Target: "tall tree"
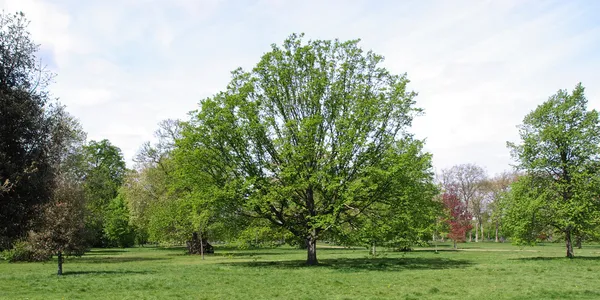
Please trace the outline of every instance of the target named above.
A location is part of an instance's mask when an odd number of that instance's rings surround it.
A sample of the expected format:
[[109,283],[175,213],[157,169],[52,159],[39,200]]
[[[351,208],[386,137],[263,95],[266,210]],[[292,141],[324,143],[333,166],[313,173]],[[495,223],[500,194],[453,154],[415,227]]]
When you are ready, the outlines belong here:
[[[483,219],[485,210],[484,183],[487,177],[485,170],[479,166],[474,164],[461,164],[442,171],[442,185],[448,190],[453,189],[457,194],[460,200],[464,202],[469,212],[475,219],[475,241],[478,242],[480,234],[483,240]],[[472,241],[472,232],[469,230],[469,241]]]
[[36,56],[39,46],[33,42],[27,29],[29,23],[22,13],[10,14],[3,12],[0,15],[0,249],[9,248],[14,240],[23,236],[32,228],[39,213],[37,208],[51,200],[51,188],[53,180],[53,172],[48,151],[51,143],[51,135],[47,109],[50,100],[46,89],[52,75],[39,64]]
[[[223,190],[231,192],[232,197],[224,197],[231,205],[242,208],[241,213],[254,217],[265,218],[277,226],[283,227],[307,243],[307,264],[317,264],[316,244],[319,237],[370,209],[375,203],[400,199],[399,194],[411,188],[410,184],[395,181],[393,168],[388,164],[392,157],[408,152],[409,141],[401,144],[399,140],[413,140],[407,131],[413,119],[421,110],[414,107],[415,93],[406,90],[407,80],[405,75],[394,75],[381,66],[384,57],[360,49],[357,40],[344,42],[319,40],[304,42],[301,36],[293,35],[280,46],[274,45],[251,72],[236,70],[226,91],[202,101],[200,110],[194,116],[188,129],[183,131],[183,139],[194,145],[204,159],[206,173],[213,181],[223,185]],[[424,166],[419,172],[430,172],[429,167]]]
[[510,190],[510,186],[517,180],[517,173],[504,172],[485,181],[484,186],[486,191],[485,195],[488,206],[490,217],[494,230],[495,242],[499,242],[499,236],[500,228],[502,223],[503,211],[502,201],[506,199]]
[[103,233],[105,215],[111,200],[117,197],[119,189],[123,183],[126,170],[126,166],[120,149],[105,139],[99,142],[92,141],[84,147],[85,172],[84,185],[88,205],[91,213],[86,223],[89,229],[95,233],[92,238],[95,246],[103,246],[106,242]]
[[536,236],[532,233],[544,228],[551,228],[564,235],[567,257],[574,257],[572,242],[572,236],[580,234],[597,225],[599,221],[600,207],[599,190],[600,184],[600,120],[597,110],[587,110],[587,100],[584,94],[584,87],[579,83],[570,94],[567,90],[560,90],[526,116],[519,128],[521,144],[508,143],[513,157],[518,163],[518,168],[527,175],[516,183],[508,208],[509,212],[507,222],[517,241],[532,242]]

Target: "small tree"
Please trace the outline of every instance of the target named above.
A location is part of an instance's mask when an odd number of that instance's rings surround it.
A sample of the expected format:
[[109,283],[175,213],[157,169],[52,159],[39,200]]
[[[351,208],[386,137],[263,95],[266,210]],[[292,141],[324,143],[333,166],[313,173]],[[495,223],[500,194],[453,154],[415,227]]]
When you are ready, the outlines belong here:
[[467,232],[472,229],[472,223],[471,225],[472,216],[467,210],[467,205],[460,200],[455,190],[451,189],[444,193],[442,198],[444,205],[448,211],[448,217],[446,221],[449,227],[449,232],[448,237],[454,241],[454,248],[457,249],[457,242],[465,242]]
[[29,241],[33,254],[32,260],[45,260],[54,255],[58,255],[58,275],[62,275],[63,255],[71,255],[82,256],[86,249],[85,241],[86,239],[86,233],[84,219],[85,210],[84,193],[80,185],[74,183],[64,179],[59,181],[54,192],[54,200],[45,206],[42,225],[40,230],[36,232],[30,232],[29,237]]

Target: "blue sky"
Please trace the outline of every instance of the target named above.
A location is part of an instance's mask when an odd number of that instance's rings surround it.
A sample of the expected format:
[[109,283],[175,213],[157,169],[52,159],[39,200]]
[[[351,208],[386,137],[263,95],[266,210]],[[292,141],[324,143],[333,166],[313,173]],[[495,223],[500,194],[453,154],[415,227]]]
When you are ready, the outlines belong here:
[[386,57],[385,66],[395,73],[407,73],[411,81],[410,88],[419,93],[416,104],[425,109],[425,115],[415,121],[412,131],[420,138],[426,138],[426,149],[433,154],[436,171],[461,163],[476,163],[486,168],[490,174],[510,169],[511,160],[505,141],[518,141],[517,126],[526,114],[559,89],[572,89],[580,80],[586,88],[590,108],[600,109],[600,5],[600,1],[553,1],[531,0],[465,1],[309,1],[131,0],[109,1],[49,0],[0,0],[1,6],[8,12],[22,10],[31,21],[30,29],[35,40],[42,45],[41,58],[58,75],[50,90],[80,120],[90,139],[107,138],[120,147],[129,163],[141,144],[151,139],[159,121],[168,118],[186,119],[189,111],[196,109],[198,101],[223,89],[228,83],[231,71],[238,67],[251,68],[272,43],[280,43],[291,33],[304,32],[309,39],[362,39],[361,45]]

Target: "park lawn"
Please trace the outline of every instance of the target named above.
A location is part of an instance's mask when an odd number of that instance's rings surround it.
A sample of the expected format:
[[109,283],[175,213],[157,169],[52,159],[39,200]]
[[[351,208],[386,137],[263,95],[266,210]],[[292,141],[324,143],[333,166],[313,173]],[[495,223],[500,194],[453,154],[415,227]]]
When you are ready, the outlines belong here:
[[0,299],[167,299],[171,298],[206,299],[482,299],[600,299],[600,246],[590,245],[576,251],[577,258],[570,260],[564,257],[563,244],[549,244],[542,246],[521,248],[507,244],[485,243],[460,244],[461,250],[452,252],[449,244],[441,245],[438,255],[430,248],[420,248],[408,253],[384,252],[372,259],[365,248],[345,249],[335,248],[324,244],[318,249],[319,267],[304,267],[305,251],[285,247],[269,249],[238,250],[217,246],[215,255],[207,256],[204,261],[198,256],[185,256],[182,248],[95,249],[80,258],[68,258],[64,264],[65,276],[55,276],[56,261],[44,263],[14,263],[0,262]]

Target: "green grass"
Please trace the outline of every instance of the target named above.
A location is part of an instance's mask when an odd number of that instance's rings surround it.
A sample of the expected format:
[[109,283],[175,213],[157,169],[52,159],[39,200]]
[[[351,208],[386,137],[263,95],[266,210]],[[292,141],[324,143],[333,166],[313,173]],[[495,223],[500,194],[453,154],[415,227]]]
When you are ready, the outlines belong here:
[[185,256],[182,248],[95,249],[80,258],[68,258],[64,264],[65,276],[55,276],[56,261],[44,263],[12,263],[0,262],[0,299],[161,299],[176,298],[201,299],[452,299],[600,299],[600,246],[590,245],[576,251],[577,259],[565,259],[562,244],[522,248],[504,244],[487,243],[481,244],[471,243],[460,245],[464,250],[452,251],[449,245],[441,245],[439,254],[434,253],[430,247],[407,253],[383,252],[376,258],[370,257],[366,249],[319,248],[318,253],[321,265],[313,267],[304,266],[305,252],[287,247],[241,251],[223,247],[217,248],[217,254],[206,257],[204,261],[198,256]]

